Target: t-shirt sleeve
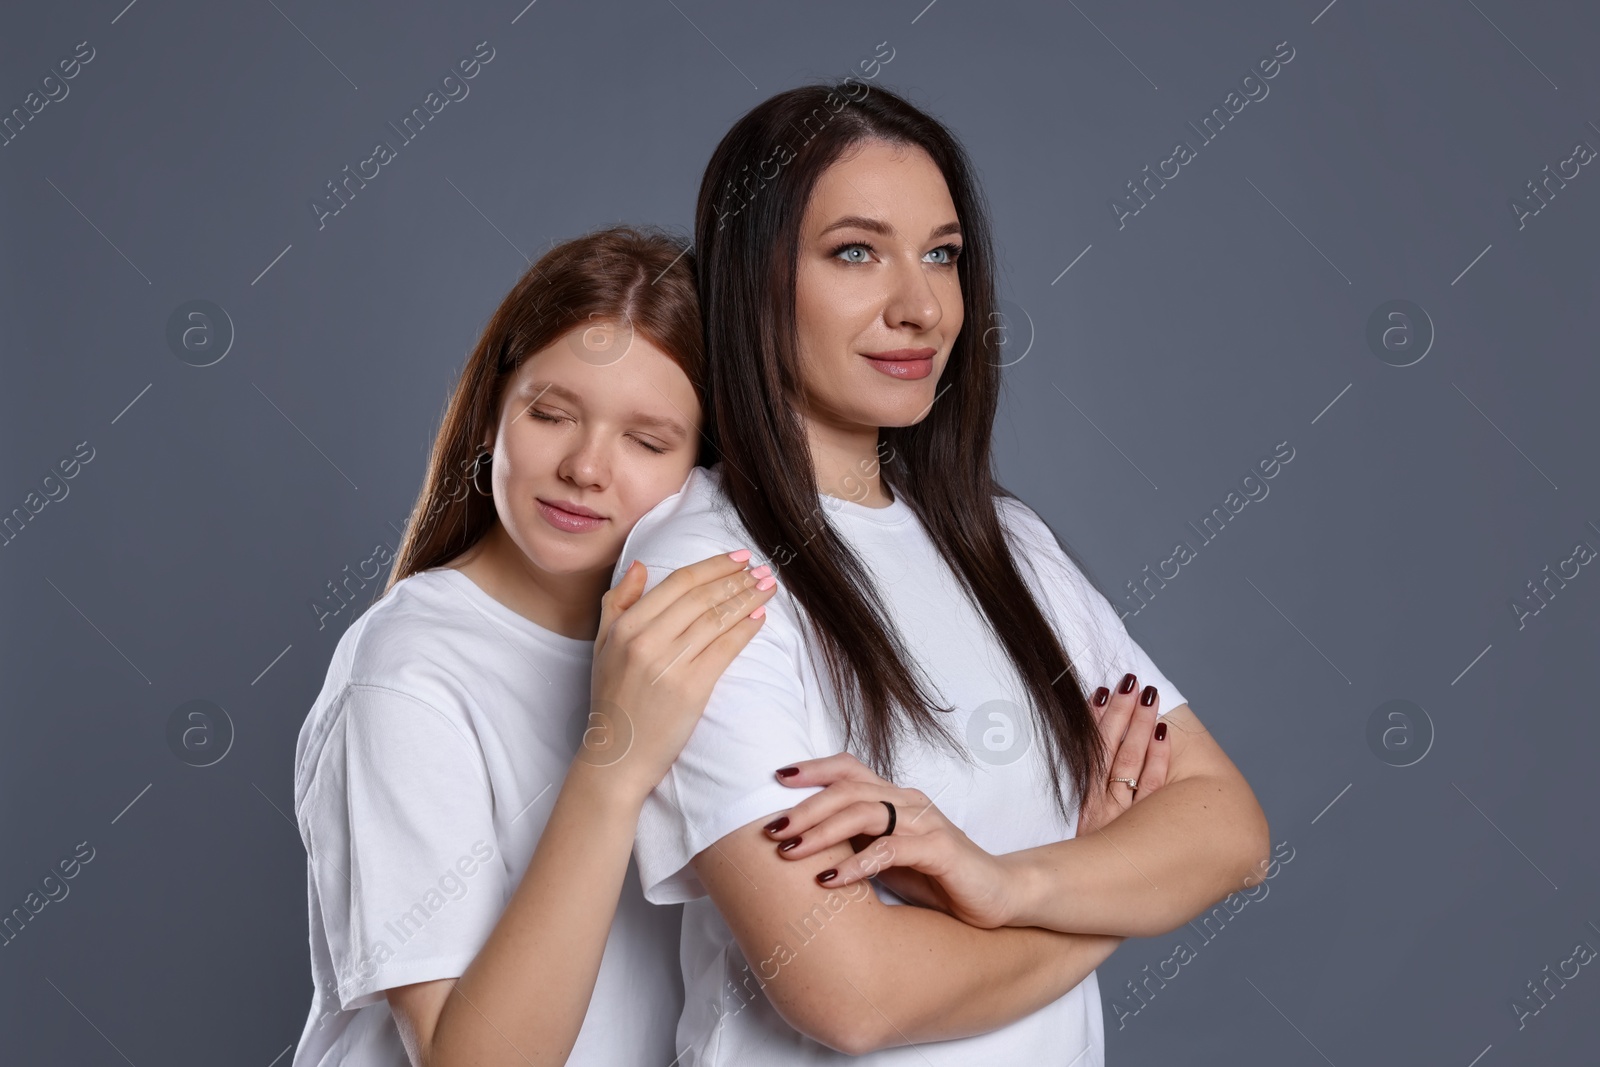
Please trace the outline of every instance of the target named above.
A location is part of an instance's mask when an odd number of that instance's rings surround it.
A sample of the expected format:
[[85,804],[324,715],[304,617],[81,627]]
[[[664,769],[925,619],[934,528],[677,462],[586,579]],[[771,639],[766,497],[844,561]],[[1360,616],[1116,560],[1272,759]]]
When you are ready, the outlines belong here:
[[[801,667],[802,650],[795,609],[781,589],[768,603],[767,621],[716,682],[702,717],[680,755],[643,805],[636,834],[635,851],[643,893],[652,904],[674,904],[706,896],[706,891],[688,863],[729,833],[757,819],[794,806],[821,787],[787,787],[777,780],[775,770],[798,761],[830,754],[819,750],[810,730]],[[711,554],[666,564],[648,562],[647,591],[666,578],[674,568]]]
[[460,725],[435,707],[398,690],[353,684],[346,691],[298,814],[333,964],[341,1009],[348,1010],[383,1000],[383,990],[407,984],[462,975],[492,931],[511,889],[492,821],[492,802],[483,757]]
[[1187,702],[1187,698],[1130,634],[1115,608],[1066,554],[1046,523],[1021,502],[999,497],[1002,518],[1012,532],[1014,545],[1025,557],[1017,562],[1033,569],[1043,592],[1046,606],[1087,697],[1101,685],[1114,689],[1125,673],[1135,673],[1140,687],[1153,684],[1157,689],[1161,716]]

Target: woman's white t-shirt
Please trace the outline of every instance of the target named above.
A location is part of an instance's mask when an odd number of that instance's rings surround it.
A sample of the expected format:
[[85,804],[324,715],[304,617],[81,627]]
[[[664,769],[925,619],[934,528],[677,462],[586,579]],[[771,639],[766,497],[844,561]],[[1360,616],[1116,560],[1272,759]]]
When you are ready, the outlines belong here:
[[[409,1063],[383,990],[401,985],[462,975],[490,935],[531,858],[587,722],[593,644],[552,633],[492,598],[459,570],[438,567],[402,579],[340,638],[321,693],[300,731],[295,763],[295,809],[308,857],[309,922],[314,1000],[292,1067],[406,1067]],[[669,1064],[683,995],[676,958],[681,909],[653,907],[643,900],[631,860],[585,1021],[568,1061],[572,1065]]]
[[[1003,1028],[973,1037],[894,1048],[851,1058],[793,1031],[758,990],[762,984],[688,862],[734,829],[793,806],[818,789],[785,787],[774,777],[777,767],[844,750],[842,723],[819,656],[814,660],[802,635],[799,607],[784,588],[779,567],[779,592],[768,604],[767,622],[721,677],[688,744],[642,811],[634,849],[644,893],[655,904],[684,903],[681,961],[686,1000],[676,1035],[682,1067],[842,1064],[902,1065],[1049,1064],[1098,1067],[1103,1063],[1103,1018],[1094,974],[1055,1002]],[[870,572],[907,649],[953,715],[949,724],[971,753],[972,760],[908,736],[898,751],[897,785],[921,789],[980,846],[995,854],[1031,848],[1075,836],[1077,816],[1064,820],[1052,799],[1042,741],[1036,737],[1025,691],[1007,655],[903,499],[880,509],[824,496],[826,518]],[[1084,692],[1116,684],[1128,670],[1159,689],[1163,713],[1187,701],[1130,636],[1113,608],[1072,563],[1038,515],[1014,499],[995,499],[1016,560],[1071,658]],[[721,467],[694,470],[680,493],[655,507],[631,530],[615,575],[636,559],[647,565],[650,588],[679,566],[744,546],[759,554],[722,489]],[[877,897],[892,905],[905,902],[874,882]]]

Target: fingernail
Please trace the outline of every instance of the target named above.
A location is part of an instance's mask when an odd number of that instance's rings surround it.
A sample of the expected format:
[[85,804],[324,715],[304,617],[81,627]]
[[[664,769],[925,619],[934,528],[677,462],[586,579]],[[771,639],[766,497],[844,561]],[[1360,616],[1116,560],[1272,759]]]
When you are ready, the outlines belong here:
[[771,574],[771,570],[770,566],[764,564],[751,570],[750,575],[756,579],[765,578]]
[[765,831],[771,833],[780,831],[788,825],[790,820],[787,816],[783,816],[767,824],[764,828]]
[[779,768],[776,773],[780,777],[789,777],[798,774],[798,768],[791,766],[792,767]]
[[797,846],[803,840],[799,835],[784,842],[778,846],[778,850],[786,852]]
[[1150,706],[1154,704],[1157,696],[1157,689],[1153,686],[1146,686],[1141,695],[1141,704],[1145,706]]
[[761,605],[751,612],[749,618],[754,619],[759,619],[765,616],[766,610],[766,605]]
[[751,551],[747,549],[740,549],[733,552],[729,553],[729,558],[738,562],[744,562],[751,558]]
[[1106,704],[1110,694],[1110,690],[1102,686],[1097,689],[1093,696],[1093,702],[1095,706],[1103,706]]
[[1155,740],[1160,741],[1165,739],[1167,731],[1167,727],[1166,722],[1162,721],[1157,723],[1153,735]]
[[770,575],[761,579],[756,585],[756,589],[764,591],[772,588],[777,584],[777,580]]
[[1126,694],[1132,692],[1136,684],[1136,676],[1132,673],[1128,673],[1122,680],[1118,689],[1119,693]]
[[837,869],[829,869],[815,876],[818,882],[825,884],[837,876]]

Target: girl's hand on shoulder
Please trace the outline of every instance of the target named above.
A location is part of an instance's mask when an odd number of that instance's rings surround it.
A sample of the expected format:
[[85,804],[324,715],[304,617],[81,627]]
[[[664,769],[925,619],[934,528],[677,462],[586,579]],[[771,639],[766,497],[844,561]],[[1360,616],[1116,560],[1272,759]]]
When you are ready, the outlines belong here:
[[593,660],[589,722],[575,760],[607,771],[632,798],[641,801],[660,782],[694,730],[717,679],[764,624],[766,604],[775,593],[777,584],[768,567],[748,568],[749,550],[738,550],[681,567],[645,594],[647,568],[636,560],[616,585],[604,595]]
[[[765,829],[781,857],[797,862],[842,841],[850,841],[857,853],[834,868],[817,874],[817,882],[832,889],[872,877],[910,903],[939,909],[975,927],[994,928],[1005,925],[1012,913],[1013,881],[1007,862],[976,845],[919,790],[900,788],[877,775],[848,752],[805,761],[779,771],[778,778],[785,785],[826,787],[770,821]],[[895,819],[893,832],[886,835],[890,813],[884,802],[894,805]]]
[[[1166,783],[1172,745],[1166,740],[1167,724],[1158,720],[1160,694],[1152,685],[1140,690],[1134,674],[1126,674],[1114,693],[1105,686],[1097,689],[1088,702],[1096,718],[1109,769],[1106,781],[1090,791],[1089,801],[1079,816],[1077,836],[1082,837],[1105,827],[1134,804],[1147,798]],[[1118,779],[1135,779],[1136,787]]]

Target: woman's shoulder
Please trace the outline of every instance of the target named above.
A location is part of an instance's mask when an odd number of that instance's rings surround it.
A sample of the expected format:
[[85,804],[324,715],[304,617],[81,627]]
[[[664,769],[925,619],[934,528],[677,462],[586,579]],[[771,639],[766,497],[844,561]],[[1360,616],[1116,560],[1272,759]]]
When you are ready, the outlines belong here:
[[1022,540],[1026,547],[1037,548],[1053,547],[1059,549],[1059,542],[1049,526],[1034,509],[1007,490],[999,489],[993,498],[996,513],[1006,533],[1014,540]]
[[1038,576],[1072,583],[1074,596],[1081,596],[1088,580],[1049,524],[1030,506],[1008,491],[1001,489],[994,496],[996,512],[1018,558],[1018,563],[1031,567]]
[[709,468],[697,467],[692,469],[680,491],[662,501],[638,520],[626,539],[613,576],[613,584],[635,559],[650,565],[674,567],[706,558],[716,552],[748,547],[755,550],[724,488],[722,464]]

